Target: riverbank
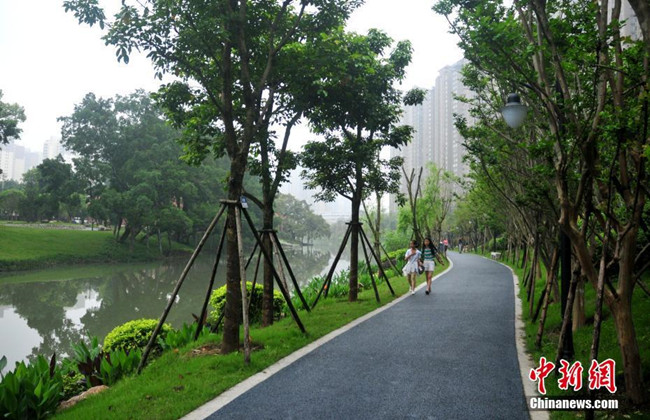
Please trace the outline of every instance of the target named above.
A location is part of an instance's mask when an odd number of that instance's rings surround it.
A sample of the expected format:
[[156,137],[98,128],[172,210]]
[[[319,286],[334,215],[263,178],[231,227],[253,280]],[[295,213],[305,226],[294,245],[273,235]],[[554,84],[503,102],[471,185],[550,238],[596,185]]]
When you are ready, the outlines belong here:
[[[175,351],[167,352],[148,366],[139,376],[133,376],[119,382],[108,390],[56,416],[57,419],[96,418],[140,418],[177,419],[247,378],[273,364],[284,357],[348,323],[390,302],[408,291],[407,281],[402,277],[390,279],[397,296],[392,296],[385,283],[379,284],[381,303],[377,303],[372,289],[361,291],[357,302],[348,302],[347,297],[321,299],[315,309],[308,313],[302,309],[299,314],[308,334],[302,334],[291,318],[286,318],[267,328],[253,327],[250,334],[253,342],[259,349],[252,353],[250,366],[244,365],[242,353],[233,353],[226,355],[207,354],[196,350],[221,342],[221,336],[202,342],[195,342]],[[448,266],[436,266],[436,272],[444,270]],[[424,276],[418,276],[418,283],[424,282]]]
[[[74,264],[126,262],[140,262],[156,260],[162,258],[157,247],[152,244],[148,247],[144,243],[137,242],[131,252],[128,244],[120,244],[115,241],[111,232],[107,231],[95,231],[68,229],[46,228],[27,226],[0,226],[0,272],[5,272],[35,269]],[[192,252],[189,248],[175,243],[171,252]]]

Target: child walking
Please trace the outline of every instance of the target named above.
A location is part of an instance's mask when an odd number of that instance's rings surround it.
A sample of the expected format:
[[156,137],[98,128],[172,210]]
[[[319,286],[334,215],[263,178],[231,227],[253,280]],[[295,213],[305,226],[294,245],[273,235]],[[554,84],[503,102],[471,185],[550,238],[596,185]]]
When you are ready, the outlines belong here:
[[406,251],[405,255],[405,259],[407,263],[403,270],[409,282],[411,294],[415,294],[416,278],[418,274],[418,267],[421,265],[420,258],[422,254],[417,248],[418,245],[416,241],[410,241],[410,248]]

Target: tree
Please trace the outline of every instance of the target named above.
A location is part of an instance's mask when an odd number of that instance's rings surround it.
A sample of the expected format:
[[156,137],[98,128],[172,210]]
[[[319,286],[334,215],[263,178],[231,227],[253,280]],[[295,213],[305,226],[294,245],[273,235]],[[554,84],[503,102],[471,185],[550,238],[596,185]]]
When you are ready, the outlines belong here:
[[4,218],[8,218],[12,220],[15,220],[20,210],[20,203],[24,200],[25,196],[24,192],[20,189],[12,188],[0,192],[0,215]]
[[373,192],[398,193],[400,158],[378,159],[378,153],[385,145],[398,148],[410,141],[413,128],[409,126],[397,126],[402,104],[418,104],[423,100],[424,92],[419,90],[403,95],[393,86],[403,79],[405,70],[411,58],[411,47],[408,41],[399,42],[389,54],[385,55],[392,42],[389,37],[377,30],[370,30],[367,36],[345,33],[341,30],[325,37],[317,42],[329,42],[333,51],[331,56],[337,58],[324,63],[323,69],[328,73],[312,88],[318,104],[306,114],[314,131],[324,136],[325,140],[308,142],[304,149],[302,160],[304,168],[303,177],[307,179],[307,188],[319,190],[315,198],[325,201],[332,201],[338,194],[351,201],[350,301],[356,301],[358,290],[358,256],[360,209],[362,200]]
[[424,227],[428,235],[434,238],[434,232],[437,236],[435,243],[442,241],[442,235],[443,225],[451,210],[454,197],[454,187],[459,184],[459,180],[451,173],[443,170],[432,163],[428,167],[428,175],[425,180],[420,203],[423,208],[424,221],[420,225]]
[[[177,214],[175,210],[182,205],[184,212],[197,203],[195,197],[198,193],[195,184],[201,177],[179,159],[182,152],[175,140],[177,132],[166,124],[159,109],[146,92],[138,91],[130,95],[107,100],[88,94],[71,115],[60,119],[63,123],[62,138],[65,147],[78,153],[75,163],[78,178],[83,181],[88,199],[88,205],[91,216],[104,220],[108,218],[115,224],[116,239],[119,235],[121,226],[126,220],[126,228],[120,239],[134,245],[137,235],[143,232],[145,238],[156,234],[161,249],[161,234],[168,227],[169,233],[180,234],[177,223],[170,223],[170,214]],[[191,230],[192,222],[184,219],[180,223]]]
[[[180,79],[162,87],[157,96],[172,123],[183,130],[182,138],[189,162],[200,163],[208,154],[228,155],[230,166],[227,191],[229,200],[239,202],[243,192],[243,182],[251,148],[265,132],[264,117],[272,110],[274,97],[269,93],[270,83],[277,79],[275,65],[279,55],[291,42],[296,42],[306,33],[316,31],[331,18],[338,20],[356,6],[357,1],[330,0],[322,1],[257,1],[221,0],[212,2],[192,1],[183,2],[125,1],[112,21],[108,22],[102,9],[92,0],[64,1],[66,9],[74,12],[80,22],[107,27],[106,42],[116,47],[118,59],[126,62],[133,49],[145,51],[160,75],[171,74]],[[235,210],[231,205],[228,212],[227,255],[227,292],[222,351],[231,352],[239,349],[239,322],[241,311],[240,271],[235,230]]]
[[12,138],[19,138],[22,130],[19,126],[20,122],[24,122],[26,118],[23,108],[17,104],[6,103],[2,101],[3,93],[0,89],[0,144],[8,144]]
[[[500,108],[505,91],[518,89],[531,108],[535,118],[527,124],[534,131],[538,154],[548,157],[546,166],[559,207],[559,226],[570,240],[582,271],[598,293],[591,358],[597,358],[601,302],[605,302],[611,311],[616,329],[624,367],[625,386],[628,397],[636,404],[646,401],[639,351],[633,323],[631,302],[639,267],[635,264],[641,248],[638,241],[642,230],[647,230],[643,217],[648,192],[646,188],[648,165],[644,150],[648,135],[647,37],[645,44],[622,36],[621,1],[581,2],[548,2],[537,0],[526,3],[517,1],[509,8],[497,2],[484,3],[474,8],[465,8],[465,1],[445,0],[437,3],[434,10],[448,17],[455,33],[459,35],[465,54],[483,77],[479,90],[496,93],[483,107],[491,110],[480,123],[487,127],[498,127],[496,111]],[[639,13],[647,35],[647,13]],[[618,283],[605,288],[611,277],[617,277]],[[640,2],[634,1],[638,11],[643,12]],[[609,268],[617,267],[616,274]],[[595,238],[601,238],[594,247]]]
[[287,194],[279,194],[276,203],[276,216],[279,220],[278,226],[279,234],[284,239],[303,246],[305,240],[309,243],[314,239],[324,237],[330,235],[330,227],[322,216],[314,214],[307,202],[303,200],[297,200],[293,195]]
[[37,168],[33,168],[25,173],[23,176],[23,183],[24,199],[20,201],[19,212],[22,219],[31,222],[40,221],[42,216],[44,202],[40,188],[40,173]]
[[79,184],[73,173],[72,166],[64,161],[60,154],[54,159],[46,159],[36,167],[40,175],[40,188],[46,208],[46,217],[53,217],[58,218],[61,206],[68,210],[67,220],[71,222],[73,215],[72,210],[79,207],[79,197],[77,193],[81,189]]

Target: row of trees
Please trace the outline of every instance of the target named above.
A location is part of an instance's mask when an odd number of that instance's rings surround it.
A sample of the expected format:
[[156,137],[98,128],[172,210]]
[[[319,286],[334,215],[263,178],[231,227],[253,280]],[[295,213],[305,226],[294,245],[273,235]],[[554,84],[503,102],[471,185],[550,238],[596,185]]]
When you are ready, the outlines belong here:
[[[597,359],[603,302],[609,307],[615,325],[622,358],[626,393],[633,403],[647,401],[633,319],[632,294],[650,259],[648,188],[648,87],[650,41],[649,18],[643,2],[630,1],[639,19],[643,38],[638,40],[625,34],[626,22],[621,20],[621,1],[578,2],[514,1],[510,7],[499,1],[475,3],[471,9],[464,0],[443,0],[436,3],[434,10],[447,18],[471,64],[464,71],[464,83],[474,91],[471,121],[460,119],[458,125],[467,143],[476,180],[472,200],[495,212],[485,212],[483,224],[504,228],[512,243],[528,245],[531,250],[533,274],[528,285],[531,313],[533,309],[535,272],[540,261],[549,273],[547,292],[542,298],[546,306],[555,282],[561,236],[579,270],[569,289],[558,355],[563,355],[564,337],[569,333],[574,296],[582,296],[578,289],[582,277],[597,291],[591,359]],[[499,112],[507,93],[518,92],[529,106],[528,118],[523,129],[511,130],[502,122]],[[571,274],[570,259],[562,263],[563,270]],[[544,322],[543,314],[540,319],[540,333]]]
[[[399,160],[384,161],[379,158],[379,150],[385,145],[398,147],[410,139],[411,127],[397,127],[402,102],[416,103],[422,100],[420,90],[404,96],[393,86],[402,79],[411,54],[409,42],[402,42],[392,48],[392,40],[376,30],[365,36],[345,32],[342,28],[347,16],[362,2],[337,0],[313,1],[245,1],[233,0],[169,2],[125,1],[113,19],[108,19],[95,0],[64,1],[65,7],[83,23],[99,25],[107,30],[104,40],[117,48],[118,59],[126,61],[133,49],[146,52],[160,75],[173,75],[175,81],[162,86],[156,97],[174,126],[182,130],[181,139],[188,161],[200,164],[208,155],[227,156],[230,164],[227,182],[228,199],[236,202],[245,194],[262,205],[264,229],[274,227],[273,207],[280,182],[285,180],[287,169],[295,166],[296,158],[287,148],[292,129],[301,117],[306,117],[315,131],[324,136],[325,141],[308,143],[302,160],[309,186],[320,189],[319,198],[330,201],[337,194],[350,198],[353,224],[350,287],[350,300],[356,300],[359,208],[362,200],[372,191],[397,191]],[[231,207],[228,212],[227,259],[227,296],[222,351],[229,352],[239,348],[239,321],[241,314],[240,270],[235,231],[235,210]],[[263,302],[263,325],[272,323],[272,279],[268,264],[265,268],[265,290]],[[261,197],[246,190],[243,182],[247,169],[261,178]],[[284,134],[276,139],[276,129]]]
[[[75,153],[74,165],[65,162],[61,156],[46,160],[25,174],[23,183],[0,192],[0,213],[7,218],[19,218],[24,221],[90,219],[113,226],[117,240],[133,242],[138,235],[145,237],[157,235],[162,253],[161,237],[163,233],[179,242],[190,243],[195,234],[205,229],[225,194],[219,180],[225,179],[227,172],[227,161],[209,159],[200,167],[193,167],[180,160],[182,149],[176,141],[177,132],[166,123],[159,109],[148,94],[140,90],[130,95],[104,99],[88,94],[70,116],[63,117],[63,142],[66,148]],[[306,202],[298,202],[288,195],[276,204],[277,211],[305,221],[299,228],[288,229],[288,235],[280,235],[293,242],[328,235],[328,226],[322,217],[314,215]],[[255,193],[257,183],[250,177],[246,182],[247,188]],[[254,210],[254,216],[259,217],[258,212]],[[124,224],[125,232],[119,232]]]

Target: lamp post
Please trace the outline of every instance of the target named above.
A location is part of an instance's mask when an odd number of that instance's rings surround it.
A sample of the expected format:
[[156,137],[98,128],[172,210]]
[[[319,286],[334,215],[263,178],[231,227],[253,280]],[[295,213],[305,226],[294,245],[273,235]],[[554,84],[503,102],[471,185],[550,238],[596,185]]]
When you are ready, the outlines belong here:
[[[571,244],[568,236],[560,228],[561,277],[561,304],[562,318],[564,318],[565,311],[567,303],[571,279]],[[507,125],[512,128],[518,128],[523,125],[527,112],[527,106],[522,104],[519,95],[515,93],[510,93],[507,98],[506,105],[501,109],[501,113]],[[572,360],[574,356],[574,352],[572,330],[568,329],[564,337],[563,350],[561,357],[566,360]],[[568,322],[571,323],[571,318]]]

